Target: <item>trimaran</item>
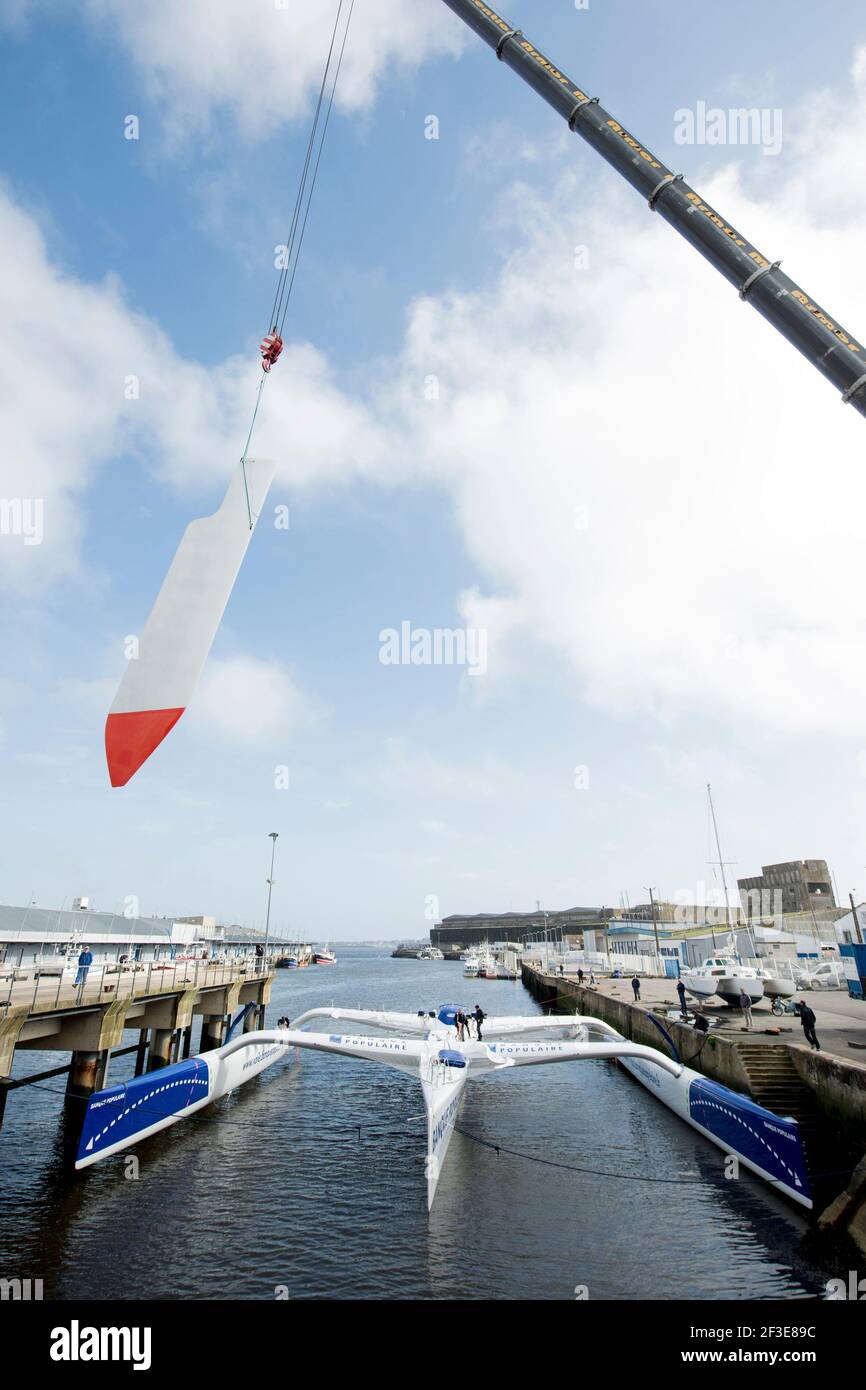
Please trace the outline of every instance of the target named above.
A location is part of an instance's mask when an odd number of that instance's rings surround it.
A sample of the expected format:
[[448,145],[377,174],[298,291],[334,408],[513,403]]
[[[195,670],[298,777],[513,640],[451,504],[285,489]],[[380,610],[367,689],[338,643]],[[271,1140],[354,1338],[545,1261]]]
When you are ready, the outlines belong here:
[[[413,1077],[421,1084],[427,1120],[426,1178],[428,1211],[432,1206],[467,1082],[521,1066],[616,1058],[660,1100],[719,1147],[802,1205],[811,1206],[809,1182],[796,1121],[778,1116],[654,1048],[630,1042],[601,1020],[577,1015],[491,1017],[484,1020],[482,1040],[459,1040],[456,1025],[457,1006],[445,1005],[432,1012],[406,1013],[330,1007],[313,1009],[301,1015],[292,1026],[247,1032],[208,1052],[95,1093],[88,1102],[75,1167],[83,1168],[128,1149],[130,1145],[182,1120],[251,1079],[295,1047],[351,1058],[377,1061]],[[378,1033],[338,1033],[330,1030],[340,1022],[377,1029]],[[305,1031],[306,1024],[324,1022],[328,1031]]]

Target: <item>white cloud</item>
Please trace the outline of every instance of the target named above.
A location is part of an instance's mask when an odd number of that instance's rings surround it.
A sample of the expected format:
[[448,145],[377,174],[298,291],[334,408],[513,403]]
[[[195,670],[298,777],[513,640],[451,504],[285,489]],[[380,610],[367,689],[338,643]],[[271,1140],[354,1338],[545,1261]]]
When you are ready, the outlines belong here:
[[[306,344],[290,346],[268,390],[258,448],[281,459],[284,481],[310,487],[351,478],[434,481],[450,493],[465,546],[486,582],[459,599],[464,620],[490,629],[490,674],[527,666],[546,650],[568,663],[589,700],[627,715],[642,709],[669,720],[693,710],[749,725],[860,734],[866,729],[866,588],[862,581],[862,518],[866,513],[865,422],[674,233],[601,167],[594,181],[567,171],[546,196],[517,184],[506,198],[513,249],[498,281],[480,292],[421,299],[412,306],[402,357],[373,371],[370,400],[348,398],[320,353]],[[27,550],[0,543],[0,562],[21,585],[56,580],[77,563],[82,536],[81,499],[101,463],[126,446],[156,460],[167,483],[198,487],[232,468],[245,433],[258,370],[247,356],[209,370],[181,359],[158,327],[128,310],[118,284],[82,285],[52,265],[33,219],[0,193],[0,240],[17,251],[0,264],[0,374],[9,384],[0,497],[33,489],[46,500],[45,543]],[[700,190],[858,335],[866,334],[866,283],[857,273],[866,207],[866,62],[856,59],[850,92],[821,96],[824,136],[816,165],[813,129],[794,131],[763,192],[745,184],[732,164]],[[124,401],[122,380],[131,372],[141,379],[141,400]],[[575,269],[574,245],[589,247],[589,269]],[[440,400],[425,400],[424,382],[439,377]],[[845,169],[845,197],[832,197]]]
[[[866,587],[863,583],[862,536],[866,502],[863,418],[841,405],[829,386],[664,223],[650,219],[631,193],[602,172],[591,188],[583,173],[566,173],[544,203],[534,191],[515,189],[510,200],[517,246],[494,289],[415,304],[403,363],[406,380],[439,377],[440,401],[405,418],[418,433],[418,459],[450,488],[468,552],[488,578],[489,594],[464,597],[464,609],[491,628],[491,673],[504,669],[502,646],[511,636],[511,656],[528,665],[542,645],[568,661],[590,701],[627,715],[643,708],[668,719],[693,710],[785,730],[860,733],[866,728]],[[785,178],[776,178],[766,197],[745,187],[733,165],[701,188],[706,197],[769,252],[785,255],[785,267],[856,334],[866,334],[866,283],[851,270],[859,263],[866,203],[866,70],[859,64],[857,88],[839,98],[846,119],[823,120],[820,168],[815,168],[810,130],[788,145]],[[590,269],[574,268],[576,243],[590,247]],[[846,197],[829,196],[844,167]],[[830,169],[823,197],[815,198],[815,182]]]
[[[146,0],[145,4],[124,0],[79,0],[79,5],[99,30],[113,33],[127,51],[176,134],[205,129],[216,112],[228,112],[246,137],[261,140],[279,126],[305,114],[318,91],[337,9],[336,0],[179,0]],[[461,51],[466,32],[438,0],[357,0],[340,79],[337,103],[346,112],[363,112],[372,105],[381,82],[391,79],[395,70],[412,70],[433,56]],[[46,5],[46,0],[0,0],[0,18],[16,28]]]
[[[247,432],[260,371],[255,350],[210,369],[181,358],[156,324],[131,310],[116,279],[88,285],[55,266],[37,222],[0,185],[0,243],[15,250],[0,262],[0,379],[4,384],[4,447],[0,461],[0,499],[38,502],[42,509],[43,542],[31,545],[5,521],[0,532],[0,574],[22,591],[40,592],[78,568],[84,539],[83,499],[103,465],[126,450],[142,457],[167,485],[202,492],[216,504],[219,483],[234,467]],[[340,393],[322,356],[310,346],[290,345],[267,392],[268,408],[254,446],[280,461],[283,479],[302,484],[349,476],[392,475],[392,466],[384,459],[381,430],[363,407]],[[404,476],[408,465],[396,459],[392,476]]]
[[197,727],[224,739],[245,746],[277,745],[295,730],[315,717],[315,708],[279,663],[266,661],[247,656],[212,659],[208,664],[195,699]]

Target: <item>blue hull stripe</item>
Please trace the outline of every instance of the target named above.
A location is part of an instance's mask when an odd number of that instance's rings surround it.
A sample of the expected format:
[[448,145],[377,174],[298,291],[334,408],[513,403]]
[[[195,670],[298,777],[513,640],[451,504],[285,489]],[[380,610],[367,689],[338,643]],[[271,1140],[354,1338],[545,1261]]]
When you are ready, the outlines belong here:
[[714,1136],[730,1153],[739,1155],[803,1198],[811,1198],[811,1189],[797,1121],[777,1116],[748,1098],[706,1078],[691,1081],[689,1089],[689,1111],[691,1119]]
[[78,1157],[79,1161],[123,1141],[132,1140],[143,1131],[166,1118],[183,1113],[189,1106],[208,1098],[211,1073],[202,1058],[193,1058],[97,1092],[90,1098],[79,1144]]

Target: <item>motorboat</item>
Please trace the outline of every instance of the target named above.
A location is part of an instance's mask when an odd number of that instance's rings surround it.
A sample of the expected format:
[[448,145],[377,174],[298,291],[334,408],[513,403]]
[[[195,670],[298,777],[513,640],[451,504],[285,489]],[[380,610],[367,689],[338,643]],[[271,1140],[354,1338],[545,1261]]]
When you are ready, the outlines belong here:
[[464,966],[463,973],[466,978],[476,978],[479,973],[479,959],[475,956],[466,956],[464,959]]
[[336,954],[326,947],[324,948],[315,948],[312,957],[313,963],[319,965],[335,965],[337,962]]
[[[92,1094],[83,1121],[75,1167],[80,1170],[116,1154],[126,1154],[132,1144],[182,1120],[233,1090],[296,1048],[382,1063],[414,1078],[421,1085],[427,1121],[425,1166],[428,1210],[432,1207],[468,1080],[495,1076],[516,1067],[584,1060],[617,1059],[658,1099],[717,1146],[803,1206],[812,1207],[809,1179],[797,1121],[778,1115],[683,1064],[671,1043],[672,1055],[628,1040],[600,1019],[574,1015],[500,1016],[485,1019],[483,1041],[457,1038],[457,1005],[440,1005],[436,1010],[407,1013],[317,1007],[276,1029],[241,1033],[218,1048]],[[341,1021],[376,1031],[343,1033],[336,1030]],[[321,1023],[321,1030],[308,1030],[306,1024]],[[231,1026],[238,1027],[246,1007]]]
[[764,997],[764,984],[756,970],[742,965],[732,954],[707,957],[700,966],[681,971],[680,977],[686,990],[699,999],[708,999],[717,995],[730,1005],[739,1006],[741,991],[745,991],[754,1005]]
[[417,959],[422,960],[445,960],[444,953],[438,948],[434,946],[426,946],[417,953]]

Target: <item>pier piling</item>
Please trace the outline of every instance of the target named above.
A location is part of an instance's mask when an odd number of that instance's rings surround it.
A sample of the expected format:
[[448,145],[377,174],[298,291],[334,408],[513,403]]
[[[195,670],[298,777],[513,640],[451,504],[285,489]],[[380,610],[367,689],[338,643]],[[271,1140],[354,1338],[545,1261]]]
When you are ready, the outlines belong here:
[[67,1079],[66,1097],[75,1099],[88,1098],[94,1091],[103,1088],[109,1055],[107,1050],[101,1051],[73,1051]]

